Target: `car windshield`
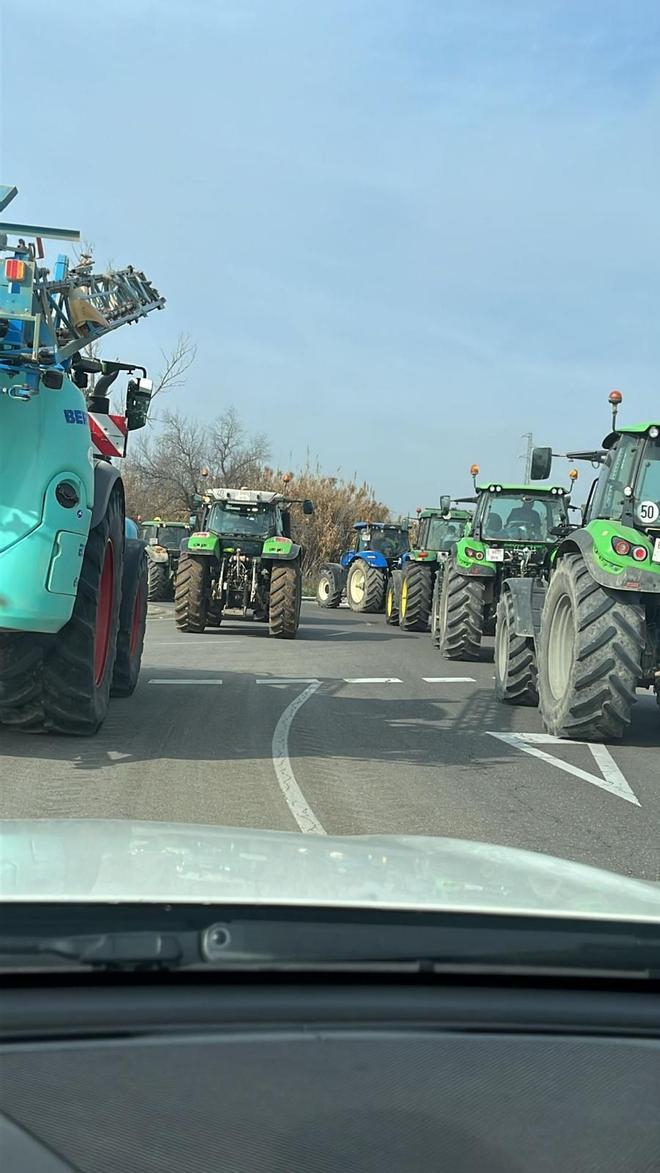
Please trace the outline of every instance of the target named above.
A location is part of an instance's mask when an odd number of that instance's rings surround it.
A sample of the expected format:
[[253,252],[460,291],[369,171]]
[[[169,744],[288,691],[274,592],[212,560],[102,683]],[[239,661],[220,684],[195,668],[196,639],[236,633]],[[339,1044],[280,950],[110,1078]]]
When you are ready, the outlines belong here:
[[448,551],[456,541],[462,537],[465,529],[465,522],[458,519],[447,519],[433,516],[430,520],[427,538],[425,544],[429,550]]
[[220,535],[264,538],[275,532],[275,516],[272,509],[259,505],[249,505],[226,502],[218,502],[212,506],[208,518],[207,527],[210,531]]
[[499,493],[488,495],[481,522],[481,534],[486,541],[506,540],[518,542],[544,542],[552,539],[552,529],[566,521],[566,506],[562,497],[551,497],[535,498],[527,494],[510,494]]
[[[131,903],[130,924],[144,905],[204,904],[231,935],[232,905],[291,905],[444,909],[604,918],[612,908],[660,919],[660,437],[655,437],[659,374],[660,2],[614,0],[218,0],[7,0],[2,7],[2,162],[0,178],[0,898]],[[234,1169],[220,1130],[208,1163]],[[310,1146],[325,1152],[324,1129],[307,1119]],[[181,1077],[181,1100],[194,1103],[200,1085]],[[338,1116],[349,1166],[353,1142]],[[270,1164],[288,1168],[286,1143]]]

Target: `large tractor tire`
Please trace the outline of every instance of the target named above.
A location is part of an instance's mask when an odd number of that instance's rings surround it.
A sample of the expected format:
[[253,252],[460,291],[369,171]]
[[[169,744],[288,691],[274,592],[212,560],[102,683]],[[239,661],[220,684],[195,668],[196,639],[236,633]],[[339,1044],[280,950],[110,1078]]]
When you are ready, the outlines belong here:
[[495,671],[495,692],[500,701],[516,705],[537,706],[538,700],[537,666],[534,640],[530,637],[519,636],[515,632],[515,613],[513,600],[509,591],[505,590],[498,605],[495,635],[494,663]]
[[351,610],[361,613],[372,613],[384,611],[386,588],[386,574],[381,568],[372,566],[359,557],[352,564],[348,574],[346,591],[348,604]]
[[149,602],[164,601],[170,597],[171,592],[169,568],[168,564],[155,562],[148,560],[148,598]]
[[219,600],[215,599],[211,599],[208,603],[206,625],[209,627],[220,627],[222,622],[223,614],[222,606]]
[[207,624],[208,619],[210,584],[209,564],[206,557],[198,558],[183,552],[179,561],[175,586],[175,622],[178,630],[185,633],[203,633]]
[[299,625],[302,596],[302,570],[299,562],[274,563],[271,570],[269,612],[268,618],[270,635],[276,638],[287,639],[295,638]]
[[539,643],[539,706],[545,730],[554,736],[587,741],[600,741],[621,738],[631,719],[631,712],[641,674],[641,663],[645,642],[645,610],[638,599],[601,586],[594,581],[582,556],[571,554],[563,558],[551,576],[542,616]]
[[325,564],[321,566],[316,594],[318,605],[323,608],[333,609],[339,607],[343,591],[343,572],[341,567],[334,564]]
[[147,621],[148,571],[142,543],[127,541],[126,546],[117,647],[111,691],[111,696],[124,697],[131,696],[137,685],[140,672]]
[[398,568],[392,571],[387,585],[385,601],[385,615],[386,623],[393,626],[399,625],[399,615],[401,584],[401,572]]
[[72,617],[57,635],[42,635],[27,633],[0,633],[0,720],[3,724],[28,731],[57,733],[82,736],[94,734],[103,723],[108,707],[118,638],[124,546],[124,512],[121,491],[111,492],[106,514],[88,535]]
[[441,604],[440,626],[441,630],[441,651],[450,660],[470,661],[479,659],[484,626],[485,596],[485,582],[481,579],[467,577],[458,573],[454,567],[450,566],[445,571]]
[[399,624],[403,630],[427,632],[432,605],[433,585],[433,569],[431,565],[409,560],[404,565],[402,573]]

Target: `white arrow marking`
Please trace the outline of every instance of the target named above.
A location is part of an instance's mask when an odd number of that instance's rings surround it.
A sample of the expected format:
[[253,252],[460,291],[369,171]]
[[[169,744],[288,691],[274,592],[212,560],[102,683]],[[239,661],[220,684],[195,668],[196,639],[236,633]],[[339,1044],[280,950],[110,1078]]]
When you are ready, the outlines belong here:
[[537,744],[550,744],[558,746],[587,744],[575,741],[559,739],[547,734],[529,733],[509,733],[489,732],[490,735],[563,771],[611,793],[629,803],[640,806],[639,801],[605,746],[587,743],[589,749],[601,771],[602,777],[588,772],[536,748]]

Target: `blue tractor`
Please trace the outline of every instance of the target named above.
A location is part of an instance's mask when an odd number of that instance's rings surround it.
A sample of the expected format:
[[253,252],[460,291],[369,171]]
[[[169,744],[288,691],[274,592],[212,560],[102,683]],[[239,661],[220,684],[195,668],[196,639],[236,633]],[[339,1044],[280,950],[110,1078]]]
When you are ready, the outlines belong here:
[[344,592],[350,609],[357,612],[380,612],[384,611],[387,586],[392,570],[399,566],[410,548],[407,522],[402,524],[383,522],[356,522],[353,526],[355,537],[352,548],[342,554],[339,563],[326,563],[321,566],[317,590],[317,604],[324,608],[338,608]]

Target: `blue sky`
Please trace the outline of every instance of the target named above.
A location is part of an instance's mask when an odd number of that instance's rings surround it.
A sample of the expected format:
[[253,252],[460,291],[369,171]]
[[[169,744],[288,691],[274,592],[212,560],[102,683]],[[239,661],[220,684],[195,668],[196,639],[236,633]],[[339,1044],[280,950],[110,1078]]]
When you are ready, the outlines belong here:
[[468,466],[476,459],[486,477],[517,478],[523,431],[560,449],[593,445],[608,428],[606,393],[615,385],[624,391],[623,415],[630,420],[660,415],[660,4],[653,2],[492,0],[96,0],[89,5],[43,0],[4,0],[2,30],[2,180],[20,186],[15,217],[78,226],[94,244],[98,261],[133,262],[147,270],[168,298],[168,311],[116,336],[107,351],[150,364],[181,330],[198,342],[197,364],[170,403],[204,419],[235,403],[248,427],[269,433],[276,462],[296,466],[309,454],[330,471],[359,472],[397,510],[469,490]]

